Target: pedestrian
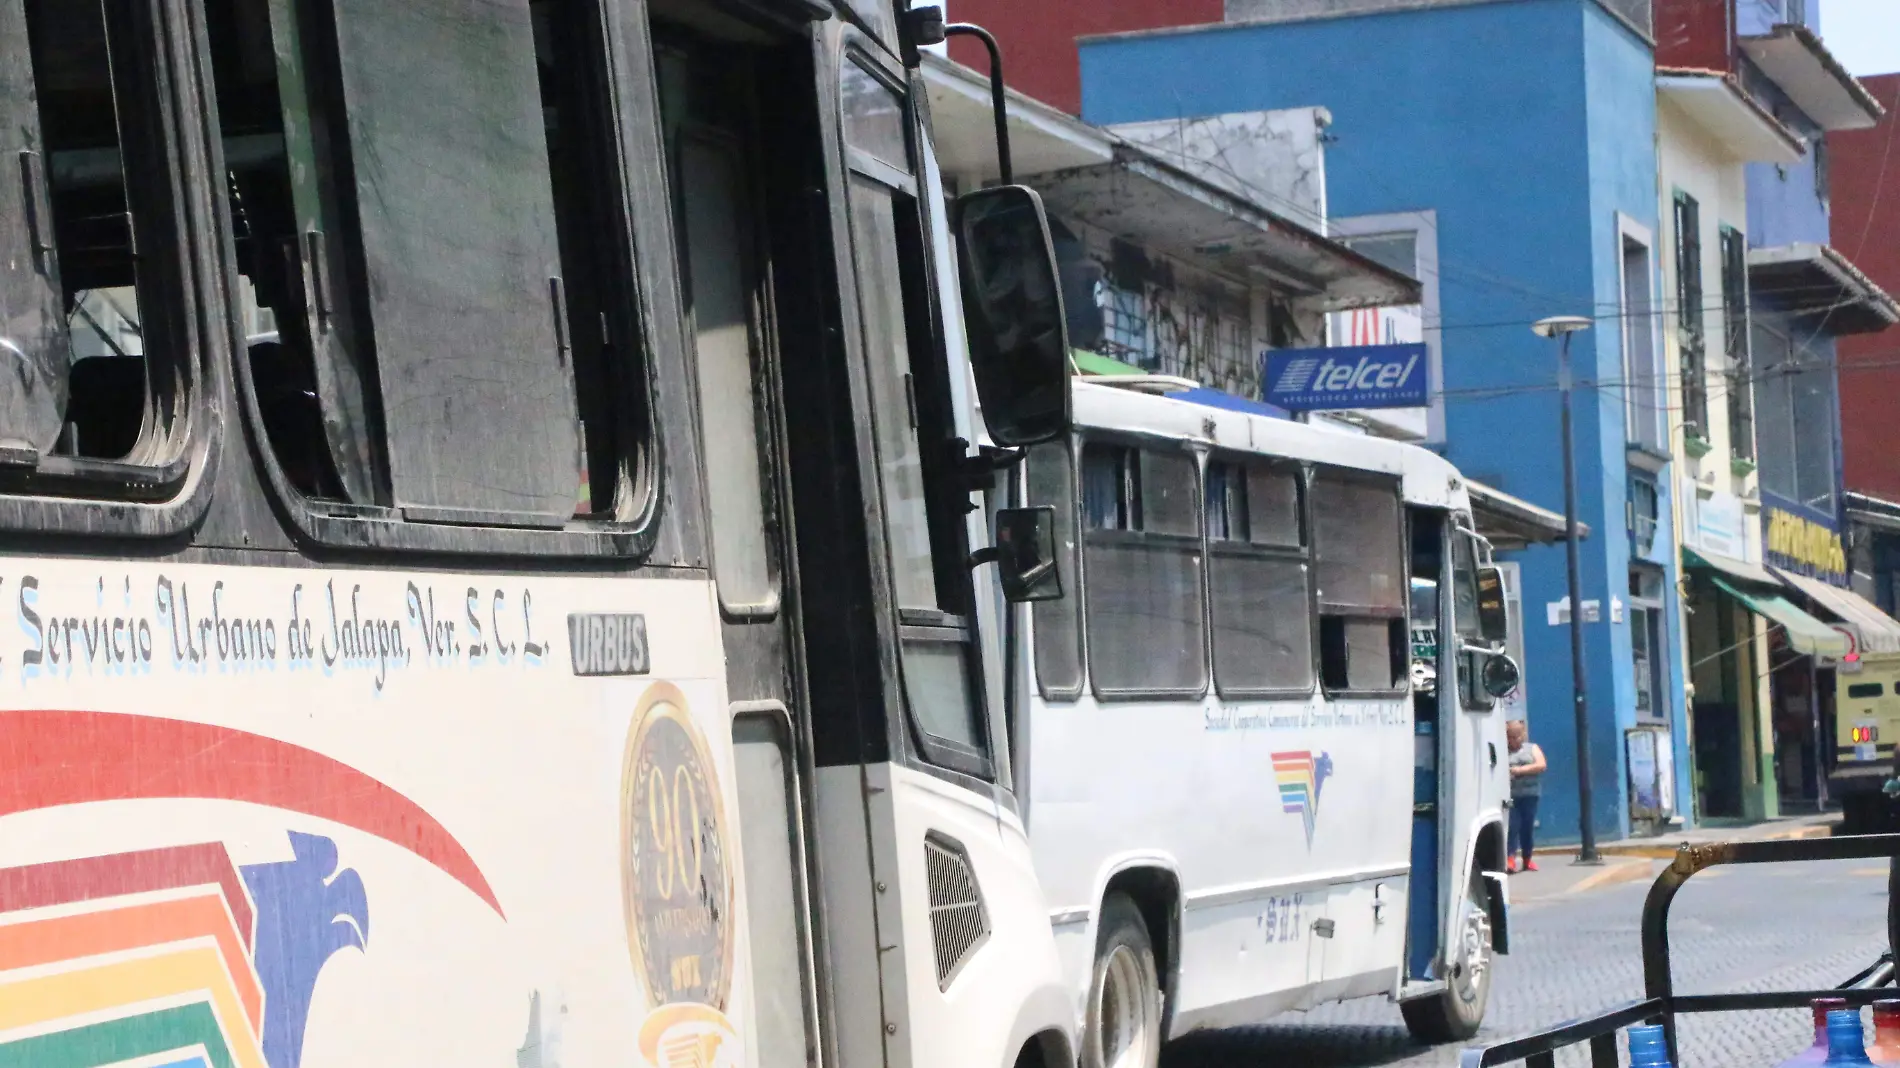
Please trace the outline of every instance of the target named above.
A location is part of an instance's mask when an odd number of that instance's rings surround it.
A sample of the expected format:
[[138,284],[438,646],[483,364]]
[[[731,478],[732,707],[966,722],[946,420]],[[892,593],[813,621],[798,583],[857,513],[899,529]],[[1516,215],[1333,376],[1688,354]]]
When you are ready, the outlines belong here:
[[1541,778],[1548,765],[1540,747],[1528,740],[1528,727],[1525,721],[1517,720],[1506,723],[1511,793],[1511,804],[1508,839],[1507,871],[1514,873],[1521,867],[1528,872],[1538,870],[1533,857],[1533,834],[1541,791]]

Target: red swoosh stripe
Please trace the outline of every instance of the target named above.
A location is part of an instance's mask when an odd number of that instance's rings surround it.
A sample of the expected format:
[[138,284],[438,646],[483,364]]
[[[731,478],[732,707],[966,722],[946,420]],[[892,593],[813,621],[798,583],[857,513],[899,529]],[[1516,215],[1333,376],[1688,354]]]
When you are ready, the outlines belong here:
[[405,848],[466,886],[500,915],[503,911],[474,859],[444,827],[416,803],[374,778],[313,750],[247,732],[181,720],[114,713],[63,711],[0,712],[0,751],[12,766],[0,780],[0,815],[98,801],[190,798],[248,802],[305,814],[352,827]]
[[[233,921],[248,949],[253,937],[252,902],[224,848],[217,844],[201,844],[79,859],[0,870],[0,912],[11,912],[51,905],[199,885],[219,885],[233,915]],[[6,714],[0,714],[0,731],[4,731]]]

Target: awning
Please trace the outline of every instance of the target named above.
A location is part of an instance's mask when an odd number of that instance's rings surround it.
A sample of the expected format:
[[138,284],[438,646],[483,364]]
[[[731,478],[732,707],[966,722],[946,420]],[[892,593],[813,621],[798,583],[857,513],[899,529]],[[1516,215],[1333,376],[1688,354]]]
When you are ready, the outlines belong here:
[[1688,568],[1717,572],[1733,580],[1773,589],[1782,585],[1776,576],[1760,565],[1720,554],[1684,547],[1683,552],[1683,565]]
[[[1477,532],[1496,544],[1501,541],[1528,544],[1548,544],[1562,542],[1566,536],[1565,519],[1562,515],[1468,478],[1465,484],[1471,501]],[[1589,537],[1589,527],[1579,522],[1579,538]]]
[[1288,219],[1196,177],[1135,146],[1120,143],[1113,163],[1079,167],[1038,177],[1034,183],[1050,212],[1092,225],[1135,244],[1166,252],[1204,269],[1237,277],[1263,277],[1322,312],[1415,304],[1422,300],[1420,283]]
[[1793,132],[1745,91],[1734,74],[1718,71],[1659,67],[1656,72],[1657,98],[1672,105],[1700,127],[1736,161],[1787,164],[1798,162],[1807,149]]
[[1776,574],[1792,588],[1807,596],[1823,608],[1840,619],[1842,624],[1853,632],[1859,653],[1887,653],[1900,652],[1900,623],[1887,616],[1875,605],[1851,590],[1836,587],[1812,578],[1777,570]]
[[1849,639],[1839,631],[1804,612],[1780,596],[1748,590],[1717,575],[1712,575],[1711,580],[1749,609],[1782,628],[1792,649],[1801,654],[1837,659],[1849,652]]
[[[997,179],[999,172],[989,76],[936,54],[924,52],[922,66],[932,120],[931,130],[939,164],[944,172],[974,186]],[[1111,161],[1114,139],[1103,130],[1039,101],[1010,89],[1006,101],[1012,163],[1018,182],[1034,174]]]
[[1872,128],[1884,114],[1884,109],[1857,79],[1846,70],[1813,32],[1803,25],[1781,24],[1765,35],[1740,37],[1737,43],[1742,51],[1813,121],[1828,131]]
[[1748,265],[1751,296],[1766,296],[1791,307],[1796,313],[1821,317],[1824,331],[1833,335],[1876,332],[1900,322],[1900,305],[1842,254],[1828,245],[1805,242],[1748,250]]

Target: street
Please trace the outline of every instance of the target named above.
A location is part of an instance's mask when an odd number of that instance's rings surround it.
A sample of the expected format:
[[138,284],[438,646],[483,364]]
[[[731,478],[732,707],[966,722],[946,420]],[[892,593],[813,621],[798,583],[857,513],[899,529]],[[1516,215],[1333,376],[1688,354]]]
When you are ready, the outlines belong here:
[[[1716,869],[1697,875],[1676,898],[1671,927],[1677,989],[1683,993],[1828,987],[1873,962],[1883,948],[1886,869],[1880,863],[1863,860]],[[1638,920],[1651,876],[1664,862],[1622,861],[1619,869],[1583,886],[1563,858],[1549,858],[1545,871],[1519,877],[1513,891],[1512,954],[1498,960],[1485,1027],[1473,1045],[1500,1041],[1641,996]],[[1378,998],[1282,1016],[1258,1027],[1188,1035],[1165,1048],[1161,1068],[1227,1068],[1240,1065],[1287,1064],[1331,1068],[1383,1065],[1454,1065],[1461,1047],[1421,1048],[1408,1037],[1395,1006]],[[1683,1065],[1772,1066],[1803,1048],[1812,1037],[1806,1011],[1695,1015],[1682,1024]],[[1558,1057],[1559,1065],[1585,1065],[1588,1048],[1579,1046]]]

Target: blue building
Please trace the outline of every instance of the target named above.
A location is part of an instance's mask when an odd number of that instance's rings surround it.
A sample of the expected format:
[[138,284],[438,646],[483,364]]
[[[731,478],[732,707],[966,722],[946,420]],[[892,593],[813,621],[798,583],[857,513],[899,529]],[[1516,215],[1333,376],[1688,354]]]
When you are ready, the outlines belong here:
[[[1661,780],[1665,820],[1688,775],[1672,514],[1664,371],[1655,332],[1657,208],[1654,73],[1647,4],[1596,0],[1355,0],[1350,4],[1289,0],[1228,0],[1226,22],[1079,40],[1082,114],[1093,123],[1116,124],[1320,105],[1332,114],[1326,165],[1328,213],[1351,233],[1370,237],[1366,220],[1409,232],[1418,255],[1411,265],[1437,297],[1425,309],[1426,328],[1442,350],[1442,411],[1428,439],[1472,478],[1531,501],[1562,501],[1556,343],[1532,336],[1530,323],[1552,315],[1589,315],[1596,329],[1575,336],[1578,519],[1596,533],[1581,544],[1595,826],[1600,839],[1632,833],[1630,732],[1646,728],[1666,736]],[[1540,820],[1544,842],[1577,839],[1577,754],[1570,684],[1564,550],[1545,545],[1517,550],[1526,618],[1524,653],[1537,684],[1529,693],[1530,730],[1551,761]],[[1638,634],[1632,631],[1661,625],[1668,635]]]

